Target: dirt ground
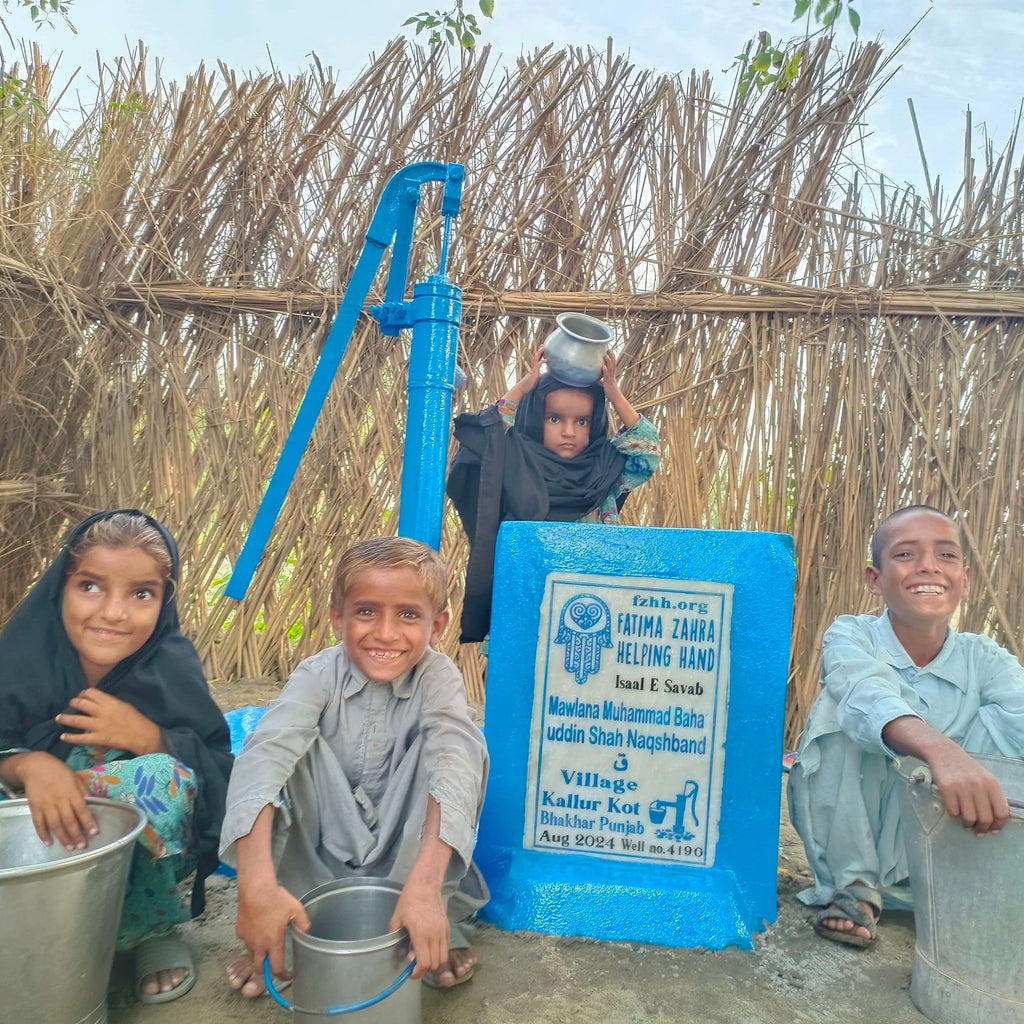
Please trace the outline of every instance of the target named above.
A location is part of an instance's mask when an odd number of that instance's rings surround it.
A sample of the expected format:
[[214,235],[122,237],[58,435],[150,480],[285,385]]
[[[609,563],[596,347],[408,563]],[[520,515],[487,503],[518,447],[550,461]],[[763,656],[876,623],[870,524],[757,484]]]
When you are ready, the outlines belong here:
[[[795,893],[810,881],[806,860],[783,803],[778,879],[779,911],[777,921],[755,937],[755,951],[707,951],[499,930],[482,921],[469,930],[481,961],[472,981],[446,993],[423,989],[423,1024],[743,1024],[819,1024],[884,1021],[888,1024],[920,1024],[928,1020],[915,1009],[909,996],[914,937],[912,915],[887,912],[882,918],[879,941],[871,951],[856,951],[816,937],[811,928],[812,912],[795,899]],[[282,1022],[291,1016],[268,997],[247,1001],[226,986],[223,966],[241,948],[234,934],[235,889],[233,881],[217,874],[208,882],[208,906],[203,916],[180,929],[195,953],[199,977],[193,990],[181,999],[155,1007],[138,1004],[131,993],[130,962],[116,962],[109,995],[109,1024],[219,1024],[233,1021]],[[214,694],[225,709],[264,702],[277,692],[276,684],[241,682],[215,685]]]

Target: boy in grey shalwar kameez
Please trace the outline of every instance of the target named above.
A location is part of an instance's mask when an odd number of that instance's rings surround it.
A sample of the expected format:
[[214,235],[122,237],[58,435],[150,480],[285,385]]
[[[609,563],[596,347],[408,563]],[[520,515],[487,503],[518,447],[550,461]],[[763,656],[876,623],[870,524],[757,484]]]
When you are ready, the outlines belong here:
[[444,988],[468,979],[477,961],[457,926],[487,900],[486,886],[470,859],[488,770],[486,747],[467,701],[463,679],[451,659],[431,649],[447,625],[447,569],[436,552],[414,540],[389,538],[360,542],[343,555],[336,571],[330,609],[333,629],[342,642],[301,662],[246,742],[232,773],[221,840],[221,859],[237,864],[239,903],[237,930],[249,953],[228,966],[229,982],[248,996],[262,992],[261,965],[268,954],[273,973],[284,978],[283,940],[286,924],[309,927],[299,898],[318,884],[351,875],[387,877],[404,884],[390,927],[407,927],[418,966],[412,975]]
[[1011,812],[997,780],[967,752],[1024,757],[1024,671],[1018,659],[984,635],[954,632],[948,625],[970,583],[956,523],[928,506],[910,506],[883,520],[871,540],[872,562],[865,570],[868,589],[883,597],[886,608],[881,616],[840,616],[825,633],[822,651],[822,691],[811,709],[789,783],[790,815],[805,847],[816,884],[798,895],[805,903],[823,906],[815,925],[816,933],[843,944],[866,948],[876,940],[875,923],[883,904],[909,905],[908,869],[897,790],[901,782],[891,759],[906,753],[926,762],[948,813],[979,834],[1002,829]]

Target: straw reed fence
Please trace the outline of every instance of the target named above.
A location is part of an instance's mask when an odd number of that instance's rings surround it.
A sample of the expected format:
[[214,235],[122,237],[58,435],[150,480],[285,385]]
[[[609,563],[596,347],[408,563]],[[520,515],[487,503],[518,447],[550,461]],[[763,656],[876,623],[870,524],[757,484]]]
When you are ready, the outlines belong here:
[[[403,164],[424,159],[465,163],[468,177],[449,273],[465,289],[460,361],[469,378],[456,409],[477,409],[504,393],[559,310],[585,310],[617,326],[624,390],[662,431],[663,467],[628,503],[630,524],[792,532],[799,557],[786,741],[793,743],[816,691],[819,636],[833,616],[873,606],[861,583],[868,534],[878,516],[910,502],[930,502],[962,515],[975,576],[960,625],[989,632],[1018,653],[1024,640],[1020,595],[1024,577],[1024,327],[1022,175],[1009,153],[968,166],[957,201],[862,185],[839,174],[865,108],[890,71],[876,45],[855,49],[840,63],[819,47],[790,91],[723,101],[706,75],[655,77],[613,53],[540,50],[501,71],[484,51],[453,67],[396,42],[348,85],[318,64],[300,78],[241,78],[222,67],[168,88],[134,58],[104,72],[79,126],[63,129],[57,116],[5,110],[0,125],[0,619],[8,613],[49,557],[66,522],[97,508],[131,504],[154,512],[176,532],[185,559],[181,614],[213,677],[283,675],[329,639],[327,580],[336,552],[354,538],[395,530],[402,456],[408,340],[381,338],[372,319],[361,318],[248,597],[241,605],[219,595],[293,418],[386,179]],[[425,188],[410,281],[435,271],[441,228],[438,196]],[[452,609],[458,613],[466,546],[453,514],[447,515],[442,550],[452,564]],[[459,659],[473,696],[482,696],[483,661],[450,630],[444,646]],[[40,96],[49,89],[46,67],[31,67]]]

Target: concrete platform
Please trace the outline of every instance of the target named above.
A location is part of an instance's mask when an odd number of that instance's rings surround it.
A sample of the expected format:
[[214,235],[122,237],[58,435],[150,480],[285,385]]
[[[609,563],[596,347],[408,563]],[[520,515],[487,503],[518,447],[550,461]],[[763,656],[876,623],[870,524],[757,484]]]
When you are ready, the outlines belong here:
[[[881,919],[878,944],[864,953],[816,937],[811,928],[813,912],[795,900],[795,893],[810,880],[801,844],[789,824],[783,789],[778,887],[779,913],[776,923],[754,937],[754,951],[730,949],[715,952],[497,930],[489,924],[477,923],[470,934],[481,960],[473,980],[446,993],[423,989],[423,1024],[737,1024],[848,1024],[883,1021],[887,1024],[923,1024],[927,1019],[916,1010],[909,998],[914,936],[912,915],[886,912]],[[297,1020],[266,997],[247,1001],[226,986],[224,966],[242,948],[234,935],[235,883],[219,874],[210,880],[208,908],[202,917],[180,928],[183,936],[192,946],[200,973],[194,989],[181,999],[154,1007],[137,1004],[131,993],[130,960],[116,963],[109,996],[109,1024],[224,1024],[234,1021],[268,1024]],[[215,688],[215,695],[225,708],[267,700],[267,685],[234,683]]]

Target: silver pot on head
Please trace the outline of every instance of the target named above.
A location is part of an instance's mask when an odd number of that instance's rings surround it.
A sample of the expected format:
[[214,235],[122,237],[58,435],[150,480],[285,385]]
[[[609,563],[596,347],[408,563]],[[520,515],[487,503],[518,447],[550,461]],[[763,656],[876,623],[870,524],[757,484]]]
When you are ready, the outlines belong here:
[[549,371],[563,383],[577,387],[586,387],[598,381],[602,374],[604,357],[613,338],[613,332],[606,323],[583,313],[566,312],[558,315],[556,319],[558,326],[546,339],[544,345],[544,354]]

